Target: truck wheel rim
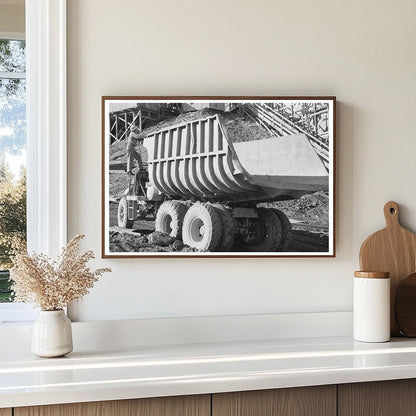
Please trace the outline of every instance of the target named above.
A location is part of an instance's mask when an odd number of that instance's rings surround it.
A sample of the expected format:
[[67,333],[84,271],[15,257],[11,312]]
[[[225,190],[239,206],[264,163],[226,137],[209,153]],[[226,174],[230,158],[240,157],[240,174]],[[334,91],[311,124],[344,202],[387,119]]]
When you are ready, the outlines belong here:
[[165,214],[167,215],[164,215],[161,221],[162,226],[162,230],[164,233],[171,234],[172,230],[172,224],[173,220],[171,216],[169,214]]
[[205,229],[203,221],[199,218],[195,218],[191,221],[190,226],[190,235],[192,239],[193,242],[199,242],[203,240],[204,234]]

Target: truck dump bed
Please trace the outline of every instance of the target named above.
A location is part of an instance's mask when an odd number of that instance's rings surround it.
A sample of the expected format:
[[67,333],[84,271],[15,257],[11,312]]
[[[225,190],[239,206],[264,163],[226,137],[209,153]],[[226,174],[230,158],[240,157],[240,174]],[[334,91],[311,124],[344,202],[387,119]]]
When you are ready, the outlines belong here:
[[316,153],[305,135],[296,135],[233,143],[219,114],[163,128],[147,136],[143,142],[148,154],[149,179],[152,185],[163,194],[170,197],[215,202],[249,202],[296,198],[304,194],[328,189],[328,173],[323,163]]

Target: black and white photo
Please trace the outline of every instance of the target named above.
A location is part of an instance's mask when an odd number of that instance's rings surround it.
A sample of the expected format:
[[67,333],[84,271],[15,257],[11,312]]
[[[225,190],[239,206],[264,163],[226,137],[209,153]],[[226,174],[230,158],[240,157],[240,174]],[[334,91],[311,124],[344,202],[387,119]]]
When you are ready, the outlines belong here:
[[334,219],[335,121],[335,97],[102,97],[103,134],[103,196],[103,257],[181,256],[246,257],[335,256]]

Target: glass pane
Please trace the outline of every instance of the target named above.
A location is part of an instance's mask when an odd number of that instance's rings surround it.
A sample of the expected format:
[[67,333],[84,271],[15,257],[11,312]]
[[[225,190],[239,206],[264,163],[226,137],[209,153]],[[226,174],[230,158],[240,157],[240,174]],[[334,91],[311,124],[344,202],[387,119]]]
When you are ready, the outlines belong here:
[[0,40],[0,72],[26,72],[25,55],[25,41],[21,40]]
[[12,292],[10,286],[11,286],[11,282],[9,280],[9,274],[8,270],[0,270],[0,303],[11,302],[13,298]]
[[25,244],[26,240],[26,173],[25,169],[26,161],[26,81],[22,79],[0,79],[0,302],[7,302],[11,300],[10,286],[7,269],[11,267],[10,256],[15,248]]
[[16,156],[24,151],[26,146],[26,79],[0,79],[0,159],[9,154]]

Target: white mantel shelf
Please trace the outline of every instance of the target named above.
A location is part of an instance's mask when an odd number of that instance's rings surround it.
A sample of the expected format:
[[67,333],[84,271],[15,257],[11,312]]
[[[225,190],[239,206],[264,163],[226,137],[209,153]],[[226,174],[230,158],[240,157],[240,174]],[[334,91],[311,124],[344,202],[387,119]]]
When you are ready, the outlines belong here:
[[75,351],[65,358],[53,359],[36,358],[29,353],[15,352],[0,353],[0,407],[15,407],[33,405],[183,395],[277,388],[411,378],[416,377],[416,340],[397,338],[388,343],[368,344],[354,342],[349,336],[321,338],[219,342],[156,346],[145,345],[133,348],[113,350]]

